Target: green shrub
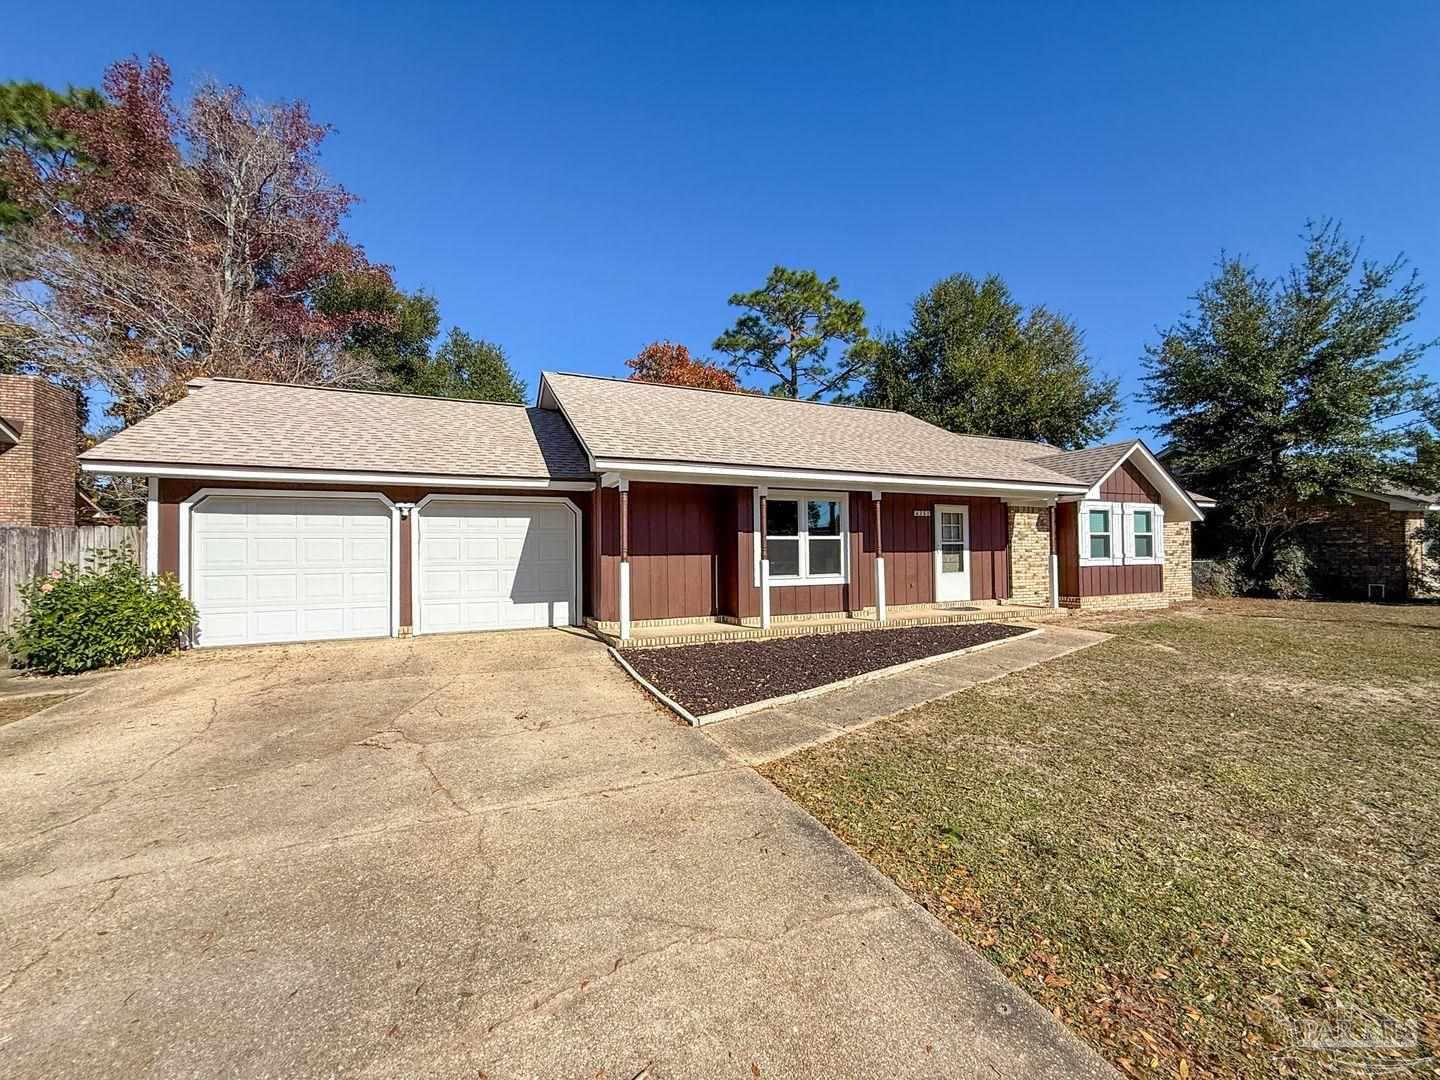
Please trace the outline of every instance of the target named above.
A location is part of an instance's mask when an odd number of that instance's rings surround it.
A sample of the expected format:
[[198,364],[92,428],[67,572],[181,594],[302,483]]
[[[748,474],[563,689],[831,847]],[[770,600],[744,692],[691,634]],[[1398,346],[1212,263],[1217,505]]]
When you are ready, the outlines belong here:
[[1314,566],[1311,558],[1304,548],[1297,544],[1289,544],[1279,548],[1274,555],[1272,574],[1266,583],[1266,590],[1278,598],[1289,600],[1312,598],[1318,594],[1314,579]]
[[1194,594],[1199,597],[1226,598],[1243,595],[1253,590],[1254,582],[1243,569],[1239,559],[1232,557],[1210,560],[1196,560],[1192,567]]
[[198,617],[193,604],[183,596],[174,576],[146,576],[137,565],[127,548],[92,553],[84,569],[69,563],[19,588],[26,608],[4,639],[13,664],[51,674],[69,674],[178,650]]

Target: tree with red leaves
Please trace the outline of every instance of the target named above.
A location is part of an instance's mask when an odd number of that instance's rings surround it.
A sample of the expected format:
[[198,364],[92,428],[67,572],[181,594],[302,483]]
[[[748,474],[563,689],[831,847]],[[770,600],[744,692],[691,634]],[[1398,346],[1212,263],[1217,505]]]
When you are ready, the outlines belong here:
[[320,171],[316,157],[329,128],[313,121],[304,103],[270,105],[253,102],[239,88],[205,84],[182,111],[173,104],[171,71],[162,58],[121,60],[106,71],[101,109],[60,109],[55,120],[74,140],[76,159],[58,169],[41,170],[21,151],[0,158],[0,176],[13,199],[30,210],[29,223],[8,233],[0,262],[0,351],[29,369],[106,388],[115,400],[110,412],[128,425],[184,395],[185,381],[198,376],[226,376],[327,385],[372,383],[364,358],[343,347],[351,332],[374,312],[324,310],[314,299],[326,283],[341,275],[391,285],[389,269],[371,264],[340,226],[355,197]]
[[685,345],[660,340],[649,345],[625,363],[633,372],[629,380],[720,390],[739,391],[741,387],[733,374],[718,366],[692,357]]

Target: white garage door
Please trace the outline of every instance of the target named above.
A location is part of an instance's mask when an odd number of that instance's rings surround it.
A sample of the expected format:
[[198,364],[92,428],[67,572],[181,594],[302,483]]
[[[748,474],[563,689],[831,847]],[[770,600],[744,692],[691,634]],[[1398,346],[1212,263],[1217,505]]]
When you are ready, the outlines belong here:
[[376,499],[211,496],[198,503],[191,514],[191,597],[199,610],[200,645],[225,645],[381,636],[391,633],[391,515],[388,506]]
[[428,502],[414,517],[418,532],[418,633],[426,633],[570,625],[576,599],[576,528],[574,514],[566,504],[465,501]]

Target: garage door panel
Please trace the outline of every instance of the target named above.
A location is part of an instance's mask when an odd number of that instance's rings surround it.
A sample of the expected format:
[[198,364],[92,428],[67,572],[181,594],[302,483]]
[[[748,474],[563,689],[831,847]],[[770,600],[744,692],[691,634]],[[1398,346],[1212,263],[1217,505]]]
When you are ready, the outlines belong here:
[[286,510],[270,509],[262,501],[252,500],[244,503],[248,513],[248,527],[254,532],[292,534],[296,532],[300,522],[299,516]]
[[388,601],[389,593],[389,581],[387,572],[355,572],[350,574],[349,581],[352,599],[359,601]]
[[293,566],[297,563],[299,554],[299,545],[296,537],[270,537],[258,536],[253,539],[253,563],[257,565]]
[[457,536],[430,536],[426,533],[421,546],[422,562],[426,565],[436,565],[461,561],[463,548],[461,539]]
[[243,567],[248,564],[249,548],[249,540],[243,537],[201,537],[197,544],[197,555],[207,567],[221,567],[226,566]]
[[[317,604],[343,602],[345,595],[346,575],[340,571],[325,573],[310,571],[300,576],[299,598],[303,599],[307,604]],[[293,589],[291,595],[280,599],[295,599]]]
[[228,644],[244,644],[250,640],[249,617],[246,611],[211,612],[202,630],[202,640],[207,644],[223,645]]
[[300,598],[302,577],[294,573],[275,574],[261,573],[249,577],[249,599],[260,605],[293,604]]
[[464,539],[460,549],[461,553],[460,557],[469,562],[495,562],[502,559],[501,542],[498,536],[471,536]]
[[199,641],[203,646],[386,635],[391,630],[391,519],[388,507],[377,500],[328,497],[302,498],[211,496],[191,511],[191,592],[200,614]]
[[372,538],[352,538],[348,544],[348,563],[353,564],[365,564],[388,565],[390,543],[389,536]]
[[574,516],[569,509],[546,503],[476,503],[435,500],[417,515],[420,540],[417,546],[420,556],[418,633],[569,625],[575,588],[577,553]]
[[338,564],[344,560],[345,552],[345,542],[342,536],[332,537],[305,537],[302,542],[301,551],[301,559],[305,565],[329,566]]
[[252,628],[255,642],[265,642],[296,640],[301,636],[299,630],[300,625],[299,612],[294,608],[270,611],[257,611],[252,614]]

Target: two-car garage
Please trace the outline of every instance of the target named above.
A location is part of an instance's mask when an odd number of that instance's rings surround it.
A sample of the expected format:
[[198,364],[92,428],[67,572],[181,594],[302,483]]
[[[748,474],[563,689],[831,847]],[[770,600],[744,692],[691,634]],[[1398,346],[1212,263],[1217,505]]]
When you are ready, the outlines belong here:
[[[510,496],[430,495],[411,505],[373,493],[246,492],[205,490],[186,499],[179,527],[181,577],[200,613],[198,643],[205,646],[292,642],[391,635],[412,624],[416,634],[569,625],[579,611],[579,512],[568,499],[528,499]],[[410,566],[402,567],[402,549],[410,548]]]

